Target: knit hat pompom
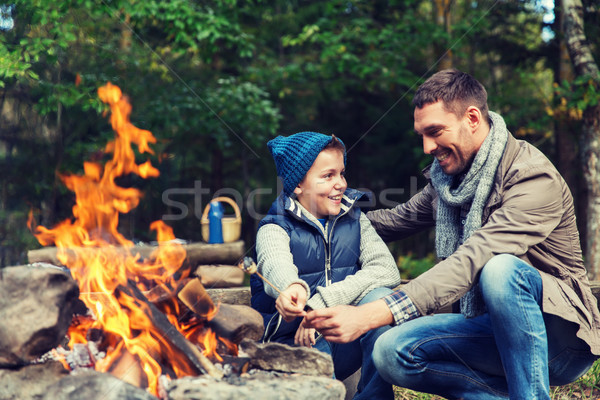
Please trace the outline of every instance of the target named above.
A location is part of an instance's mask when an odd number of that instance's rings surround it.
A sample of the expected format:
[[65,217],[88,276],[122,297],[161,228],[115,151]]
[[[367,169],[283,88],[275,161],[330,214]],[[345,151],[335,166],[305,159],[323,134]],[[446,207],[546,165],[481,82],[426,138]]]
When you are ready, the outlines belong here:
[[[313,132],[307,131],[294,134],[287,137],[279,136],[269,141],[267,144],[275,162],[278,176],[283,180],[283,191],[286,195],[290,195],[302,180],[322,150],[333,140],[334,136]],[[344,148],[344,165],[346,161],[346,156],[345,147],[342,141],[336,137]]]

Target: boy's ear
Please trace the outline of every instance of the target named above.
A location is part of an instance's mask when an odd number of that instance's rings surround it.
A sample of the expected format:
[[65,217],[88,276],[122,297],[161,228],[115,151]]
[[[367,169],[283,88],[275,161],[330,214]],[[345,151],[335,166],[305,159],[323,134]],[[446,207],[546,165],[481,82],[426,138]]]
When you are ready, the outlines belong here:
[[300,186],[299,185],[294,189],[294,193],[297,195],[301,194],[302,192],[302,190]]

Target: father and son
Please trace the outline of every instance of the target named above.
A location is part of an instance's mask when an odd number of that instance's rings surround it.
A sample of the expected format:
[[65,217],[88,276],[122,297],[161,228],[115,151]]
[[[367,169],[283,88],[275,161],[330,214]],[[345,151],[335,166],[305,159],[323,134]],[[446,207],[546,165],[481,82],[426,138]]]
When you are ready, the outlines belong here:
[[[308,131],[267,142],[284,188],[259,226],[256,239],[257,264],[262,276],[284,291],[280,294],[252,275],[252,306],[265,316],[265,340],[313,347],[332,355],[336,378],[343,380],[362,367],[355,399],[394,399],[391,384],[452,399],[550,399],[550,385],[565,385],[584,375],[600,354],[600,313],[584,269],[572,198],[566,183],[547,157],[529,143],[513,138],[501,116],[488,110],[486,89],[470,75],[456,70],[444,70],[433,75],[417,91],[414,98],[414,130],[423,140],[423,151],[433,156],[433,163],[423,171],[429,183],[407,202],[392,208],[362,213],[357,203],[366,194],[347,187],[345,176],[346,151],[343,142],[336,137]],[[398,267],[384,242],[401,239],[428,228],[435,228],[435,247],[439,261],[434,267],[393,292],[400,282]],[[455,302],[461,313],[435,313]]]

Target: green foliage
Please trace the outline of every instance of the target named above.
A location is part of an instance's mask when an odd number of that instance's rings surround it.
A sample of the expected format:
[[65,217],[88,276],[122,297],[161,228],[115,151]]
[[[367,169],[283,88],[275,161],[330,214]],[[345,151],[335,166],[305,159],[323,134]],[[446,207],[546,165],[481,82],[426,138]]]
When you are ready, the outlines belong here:
[[593,77],[591,76],[579,76],[571,82],[564,81],[555,87],[555,94],[560,100],[560,106],[565,107],[572,116],[576,119],[581,119],[583,112],[588,108],[597,106],[600,100],[600,76]]
[[276,134],[281,117],[278,109],[269,98],[269,94],[251,82],[240,82],[234,78],[222,78],[217,81],[217,86],[206,93],[206,103],[210,105],[213,110],[218,110],[218,119],[213,115],[206,115],[206,119],[201,122],[205,130],[209,132],[221,151],[237,147],[242,142],[250,151],[264,145],[266,140]]
[[437,261],[435,255],[430,254],[423,258],[415,258],[410,252],[406,255],[400,256],[397,259],[397,264],[403,279],[413,279],[425,272],[435,265]]
[[215,55],[221,55],[224,50],[232,51],[241,57],[247,57],[251,55],[252,47],[248,37],[237,23],[236,1],[227,0],[221,1],[215,1],[205,4],[184,0],[168,1],[153,0],[142,2],[123,2],[120,13],[131,18],[131,27],[145,38],[150,37],[155,40],[159,41],[157,51],[165,50],[171,51],[178,56],[188,53],[202,56],[205,62],[210,62]]

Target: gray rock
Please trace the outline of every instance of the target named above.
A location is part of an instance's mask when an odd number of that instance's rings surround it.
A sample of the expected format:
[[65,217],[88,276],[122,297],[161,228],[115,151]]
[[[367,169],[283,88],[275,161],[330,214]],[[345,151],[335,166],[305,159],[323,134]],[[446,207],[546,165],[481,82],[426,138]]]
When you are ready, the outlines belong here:
[[172,381],[167,390],[169,400],[276,400],[343,400],[345,393],[344,385],[339,381],[331,378],[310,376],[295,374],[285,374],[255,370],[238,377],[226,380],[217,380],[208,376],[194,377],[186,377]]
[[19,368],[11,369],[0,369],[0,399],[5,400],[41,400],[46,392],[46,388],[68,375],[69,372],[58,362],[47,362],[47,363],[31,365]]
[[306,375],[332,377],[334,372],[334,366],[331,356],[315,349],[304,347],[294,347],[279,343],[274,342],[270,343],[259,343],[245,339],[240,344],[241,351],[251,358],[251,364],[261,369],[269,371],[277,371],[293,373],[300,373]]
[[73,373],[51,386],[47,388],[45,395],[41,400],[137,400],[157,400],[157,398],[146,391],[123,381],[108,373],[103,373],[92,370],[77,370],[77,372]]
[[0,270],[0,336],[0,366],[18,366],[27,364],[58,345],[64,337],[71,322],[74,308],[78,301],[79,290],[75,281],[66,273],[58,269],[22,266],[4,268]]

